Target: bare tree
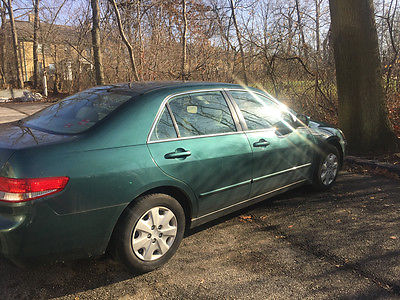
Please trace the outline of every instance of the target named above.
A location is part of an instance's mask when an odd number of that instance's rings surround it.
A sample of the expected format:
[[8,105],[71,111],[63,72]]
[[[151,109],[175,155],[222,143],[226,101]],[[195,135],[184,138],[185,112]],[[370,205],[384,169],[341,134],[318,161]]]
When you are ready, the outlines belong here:
[[6,15],[6,11],[5,6],[1,1],[0,4],[0,9],[1,27],[0,40],[4,41],[0,44],[0,66],[1,78],[2,82],[1,83],[4,87],[7,81],[6,77],[5,62],[5,33]]
[[34,88],[38,88],[39,71],[38,50],[38,41],[39,21],[39,4],[40,0],[33,0],[34,10],[34,21],[33,42],[33,64],[34,68],[33,79],[33,84]]
[[8,0],[8,4],[3,0],[3,2],[7,8],[9,13],[11,31],[13,48],[14,56],[14,65],[16,73],[17,86],[18,88],[22,88],[23,86],[23,82],[22,75],[19,62],[18,52],[19,52],[17,31],[16,31],[13,11],[12,4],[11,0]]
[[303,28],[303,24],[301,15],[301,11],[299,3],[299,0],[297,0],[295,1],[296,5],[297,19],[297,24],[301,40],[302,47],[305,54],[307,53],[307,49],[304,32]]
[[140,76],[142,79],[143,81],[143,75],[144,69],[143,69],[145,61],[144,60],[144,46],[142,32],[141,16],[142,1],[140,0],[136,0],[136,19],[138,26],[137,30],[137,34],[139,42],[140,56],[139,54],[140,72]]
[[230,0],[230,4],[233,22],[235,27],[237,37],[239,45],[240,55],[241,53],[242,68],[243,72],[244,80],[245,85],[248,85],[247,71],[246,70],[245,58],[242,41],[241,39],[241,35],[238,27],[233,0]]
[[102,62],[101,46],[100,35],[100,17],[99,0],[91,0],[92,14],[92,40],[93,56],[95,71],[95,77],[97,85],[104,85],[104,76]]
[[182,41],[182,58],[181,73],[181,77],[183,81],[187,79],[187,61],[186,63],[187,57],[187,19],[186,4],[186,0],[182,0],[182,16],[183,22]]
[[[61,7],[72,0],[45,1],[35,0],[12,1],[16,20],[25,16],[33,6],[25,7],[28,2],[40,4],[41,17],[39,42],[43,44],[43,59],[56,66],[48,76],[51,87],[54,79],[58,79],[60,92],[75,91],[90,87],[100,77],[112,82],[126,81],[136,79],[155,80],[186,79],[235,82],[251,83],[270,91],[298,111],[329,123],[337,124],[339,105],[336,86],[332,31],[330,27],[329,0],[199,0],[193,1],[151,0],[102,0],[80,1],[79,5]],[[374,70],[382,69],[385,80],[383,82],[387,98],[382,106],[387,105],[389,116],[396,134],[400,135],[400,16],[400,0],[372,0],[377,4],[376,11],[381,60]],[[58,40],[55,46],[52,35],[45,33],[47,27],[56,28],[63,19],[76,34],[65,38],[68,47],[62,47]],[[4,78],[15,78],[14,55],[11,42],[0,46],[4,47]],[[345,75],[339,70],[338,78],[344,76],[355,86],[360,83],[352,78],[352,72],[367,78],[367,65],[372,63],[368,61],[355,71],[348,69]],[[71,9],[71,19],[55,18],[62,9],[65,17],[65,9]],[[64,73],[69,61],[72,65],[72,82]],[[355,42],[362,37],[357,30],[356,38],[346,42],[357,48]],[[343,83],[339,83],[340,108],[343,102]],[[8,16],[4,38],[11,37]],[[117,5],[119,17],[115,17],[113,3]],[[72,56],[66,57],[67,48],[72,50]],[[90,15],[94,3],[95,9],[93,20]],[[98,16],[105,3],[104,9],[101,13],[101,25]],[[99,70],[105,74],[101,76],[93,70]],[[22,24],[16,22],[18,33]],[[132,66],[132,60],[136,61],[134,73]],[[92,20],[97,21],[97,25],[93,27]],[[19,61],[23,51],[18,51]],[[96,59],[96,53],[100,54],[100,59]],[[355,60],[362,58],[357,54]],[[9,0],[0,0],[7,4]],[[353,134],[347,134],[350,140]],[[378,92],[374,98],[380,97]],[[375,123],[382,123],[375,119]]]
[[320,55],[321,38],[320,37],[320,22],[321,8],[321,4],[322,0],[315,0],[315,23],[316,41],[316,50],[318,55]]
[[117,20],[120,35],[123,41],[127,48],[129,54],[132,71],[134,78],[135,81],[139,81],[139,78],[135,61],[135,57],[133,52],[133,48],[131,44],[129,42],[124,32],[123,26],[121,20],[120,12],[119,11],[116,3],[115,0],[109,0],[113,7]]
[[381,81],[381,71],[378,40],[374,14],[373,0],[330,0],[333,40],[339,101],[339,123],[348,138],[350,150],[357,152],[367,152],[377,150],[385,150],[394,149],[397,144],[396,138],[391,128],[388,118],[383,88]]

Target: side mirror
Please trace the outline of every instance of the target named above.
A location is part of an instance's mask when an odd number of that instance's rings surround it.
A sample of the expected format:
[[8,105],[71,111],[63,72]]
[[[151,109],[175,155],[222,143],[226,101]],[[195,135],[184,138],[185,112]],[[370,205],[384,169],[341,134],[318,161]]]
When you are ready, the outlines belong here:
[[299,114],[295,117],[297,117],[297,122],[299,127],[302,126],[308,126],[310,122],[310,117],[302,114]]

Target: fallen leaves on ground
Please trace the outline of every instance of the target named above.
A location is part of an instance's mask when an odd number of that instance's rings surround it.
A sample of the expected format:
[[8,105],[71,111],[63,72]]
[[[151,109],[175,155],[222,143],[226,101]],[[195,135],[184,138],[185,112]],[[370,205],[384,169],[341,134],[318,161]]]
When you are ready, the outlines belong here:
[[240,222],[252,222],[253,220],[252,216],[250,215],[248,216],[240,216],[239,219]]
[[373,167],[361,166],[356,164],[352,164],[347,162],[345,166],[345,170],[349,172],[362,174],[369,175],[378,175],[386,177],[391,179],[400,180],[400,176],[397,174],[388,170],[377,167]]

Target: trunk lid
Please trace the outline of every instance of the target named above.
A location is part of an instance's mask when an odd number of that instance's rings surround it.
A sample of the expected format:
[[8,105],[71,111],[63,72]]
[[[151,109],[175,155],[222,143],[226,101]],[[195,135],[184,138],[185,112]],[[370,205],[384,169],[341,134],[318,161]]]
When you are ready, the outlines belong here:
[[8,160],[11,156],[13,152],[13,150],[5,149],[1,149],[0,147],[0,171],[4,165]]
[[65,142],[76,138],[76,136],[64,135],[60,135],[48,133],[26,127],[21,125],[17,122],[12,122],[14,123],[0,124],[0,170],[8,160],[14,152],[16,150],[27,148],[31,148],[48,144],[52,144],[56,143]]

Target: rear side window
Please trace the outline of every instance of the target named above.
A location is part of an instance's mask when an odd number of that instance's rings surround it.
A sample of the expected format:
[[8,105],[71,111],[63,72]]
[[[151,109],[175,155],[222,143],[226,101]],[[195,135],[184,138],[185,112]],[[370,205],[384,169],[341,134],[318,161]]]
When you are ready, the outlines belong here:
[[236,131],[236,127],[229,108],[221,92],[204,92],[200,93],[196,93],[179,96],[172,98],[169,102],[170,107],[175,118],[179,131],[181,137],[189,137],[194,136],[227,133]]
[[150,138],[151,141],[162,140],[168,139],[177,138],[177,134],[174,127],[173,122],[169,113],[167,109],[164,106],[164,109],[154,129]]
[[104,118],[121,105],[133,97],[132,95],[104,90],[91,90],[79,93],[65,99],[27,118],[22,121],[25,126],[40,130],[53,132],[60,134],[78,134],[88,129],[93,126]]

